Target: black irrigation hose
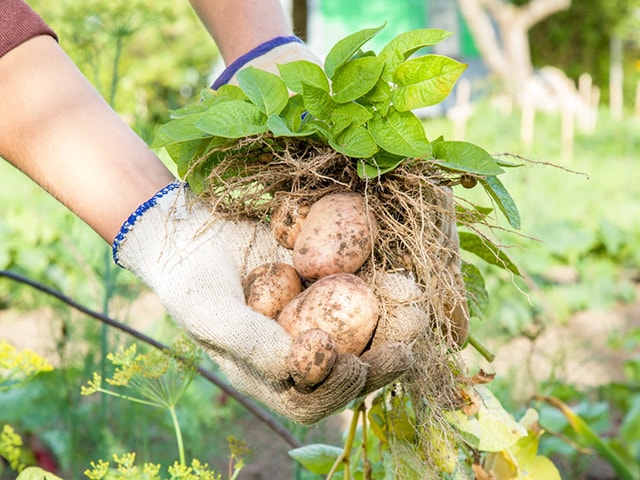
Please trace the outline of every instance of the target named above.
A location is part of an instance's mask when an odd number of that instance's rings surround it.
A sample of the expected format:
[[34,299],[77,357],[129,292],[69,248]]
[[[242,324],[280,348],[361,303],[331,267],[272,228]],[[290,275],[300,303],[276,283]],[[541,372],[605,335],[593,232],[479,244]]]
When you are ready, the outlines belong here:
[[[170,347],[125,324],[86,307],[58,291],[19,274],[5,270],[0,270],[0,277],[5,277],[31,287],[55,298],[75,309],[91,317],[128,334],[137,339],[162,351],[169,351]],[[201,367],[197,367],[198,374],[219,388],[239,403],[276,433],[287,443],[295,449],[303,445],[293,434],[274,418],[245,396],[225,383],[210,371]]]

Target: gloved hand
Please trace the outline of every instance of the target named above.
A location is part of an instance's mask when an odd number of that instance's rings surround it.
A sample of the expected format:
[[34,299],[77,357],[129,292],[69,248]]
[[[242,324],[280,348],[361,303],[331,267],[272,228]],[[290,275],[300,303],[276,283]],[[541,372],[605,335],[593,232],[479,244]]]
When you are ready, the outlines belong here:
[[234,222],[212,217],[210,208],[193,194],[186,184],[176,182],[168,186],[136,210],[122,228],[113,245],[114,259],[119,265],[130,270],[154,291],[175,321],[216,361],[229,380],[237,389],[261,402],[275,412],[303,424],[311,424],[343,408],[354,398],[383,386],[393,380],[410,366],[413,360],[410,346],[395,340],[389,344],[380,333],[375,349],[368,353],[370,364],[352,355],[341,355],[328,378],[311,392],[298,391],[290,377],[286,362],[292,340],[277,322],[253,311],[246,305],[241,282],[242,276],[261,263],[279,261],[291,263],[291,252],[279,246],[266,225],[250,221]]
[[301,60],[306,60],[322,66],[322,63],[305,45],[298,37],[292,36],[285,36],[281,37],[277,37],[261,44],[252,50],[238,58],[227,67],[210,87],[215,90],[226,84],[237,84],[235,77],[236,73],[243,68],[250,66],[276,74],[280,74],[276,65]]

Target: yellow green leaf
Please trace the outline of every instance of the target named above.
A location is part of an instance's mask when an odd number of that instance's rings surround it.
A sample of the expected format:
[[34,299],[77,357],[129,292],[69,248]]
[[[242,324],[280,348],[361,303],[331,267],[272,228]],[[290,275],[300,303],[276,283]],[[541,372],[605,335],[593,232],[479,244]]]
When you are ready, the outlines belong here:
[[533,461],[523,467],[521,474],[521,478],[524,480],[561,480],[561,477],[556,467],[550,459],[542,456],[537,456]]

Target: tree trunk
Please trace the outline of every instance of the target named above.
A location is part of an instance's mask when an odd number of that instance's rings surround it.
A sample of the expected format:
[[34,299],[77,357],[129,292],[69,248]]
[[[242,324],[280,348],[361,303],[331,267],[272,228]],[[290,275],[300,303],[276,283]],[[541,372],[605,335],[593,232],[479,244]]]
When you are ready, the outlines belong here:
[[522,90],[533,71],[528,33],[533,26],[551,14],[569,8],[572,0],[531,0],[520,7],[504,0],[458,0],[459,7],[472,34],[477,47],[487,68],[502,81],[508,93],[518,102],[521,98]]
[[306,43],[308,32],[308,4],[307,0],[292,0],[292,20],[294,33]]

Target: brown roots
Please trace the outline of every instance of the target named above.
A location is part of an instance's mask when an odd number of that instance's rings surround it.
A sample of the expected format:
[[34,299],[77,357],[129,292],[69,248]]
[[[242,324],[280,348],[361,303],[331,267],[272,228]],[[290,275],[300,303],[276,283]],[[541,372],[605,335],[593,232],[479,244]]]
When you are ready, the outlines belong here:
[[[363,179],[358,176],[358,160],[344,156],[328,146],[305,139],[261,137],[246,138],[215,154],[220,163],[214,165],[208,178],[210,187],[201,196],[210,203],[216,212],[229,219],[252,218],[269,223],[270,213],[282,201],[293,201],[300,205],[310,205],[326,194],[339,191],[354,191],[362,194],[377,223],[373,254],[357,274],[375,288],[382,273],[408,273],[424,293],[420,297],[411,299],[411,305],[417,305],[428,314],[431,323],[414,345],[416,364],[402,379],[403,391],[409,395],[415,412],[417,432],[424,431],[424,426],[444,425],[444,411],[458,407],[457,376],[463,373],[460,359],[457,355],[456,326],[452,324],[452,310],[457,308],[468,322],[465,295],[461,279],[454,197],[450,185],[456,179],[427,161],[406,161],[394,170],[373,179]],[[396,306],[382,298],[382,316]],[[210,158],[204,157],[198,162],[208,162]],[[193,168],[202,167],[196,162]]]

